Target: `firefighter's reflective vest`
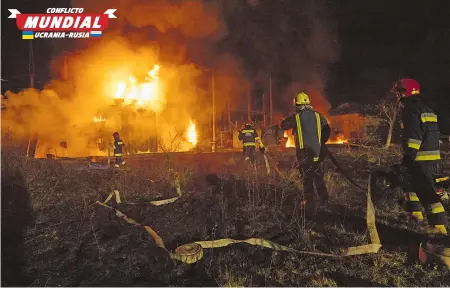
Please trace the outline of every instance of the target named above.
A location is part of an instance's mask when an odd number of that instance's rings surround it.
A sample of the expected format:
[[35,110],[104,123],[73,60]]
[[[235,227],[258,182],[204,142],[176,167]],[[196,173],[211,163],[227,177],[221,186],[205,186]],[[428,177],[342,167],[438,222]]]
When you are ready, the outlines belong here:
[[297,113],[288,117],[282,121],[281,126],[284,130],[292,129],[292,133],[294,137],[298,156],[303,150],[307,150],[313,154],[313,161],[318,162],[322,144],[328,141],[330,134],[330,129],[327,121],[320,113],[310,109],[304,109]]
[[404,154],[417,161],[430,161],[435,162],[441,159],[440,155],[439,130],[437,115],[418,97],[412,97],[404,101],[404,107],[402,113],[402,122],[404,126],[403,131],[403,144]]
[[123,154],[123,145],[124,145],[123,141],[119,139],[120,140],[115,140],[114,143],[114,156],[117,157],[121,157]]
[[253,127],[246,126],[246,127],[239,132],[239,134],[238,139],[242,141],[243,141],[243,146],[246,147],[251,147],[251,146],[255,147],[257,142],[258,142],[260,148],[264,147],[263,144],[256,131]]

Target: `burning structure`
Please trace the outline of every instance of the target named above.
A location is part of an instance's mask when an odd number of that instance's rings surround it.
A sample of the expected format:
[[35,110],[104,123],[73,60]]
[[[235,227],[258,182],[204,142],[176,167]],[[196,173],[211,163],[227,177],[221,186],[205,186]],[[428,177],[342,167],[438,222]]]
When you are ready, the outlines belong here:
[[371,116],[365,114],[362,107],[360,105],[353,103],[345,103],[329,111],[327,118],[332,129],[332,137],[328,143],[333,144],[339,144],[349,142],[355,143],[368,142],[378,128],[380,120],[375,117]]
[[238,101],[229,101],[230,97],[241,98],[239,93],[247,83],[238,64],[232,57],[215,52],[214,45],[223,35],[224,27],[216,4],[196,0],[177,3],[165,0],[135,3],[131,5],[122,1],[87,1],[77,0],[72,3],[75,7],[85,7],[86,11],[100,11],[105,7],[114,6],[123,13],[120,21],[113,22],[101,39],[93,41],[79,40],[73,52],[54,58],[52,65],[52,80],[42,90],[28,89],[15,93],[8,91],[4,95],[8,102],[2,114],[2,131],[7,133],[17,142],[21,142],[30,147],[37,146],[35,157],[45,157],[50,154],[60,157],[81,157],[105,155],[113,132],[118,131],[132,154],[165,151],[188,151],[211,142],[212,97],[210,80],[213,69],[216,77],[215,86],[217,91],[216,114],[222,113],[227,104],[233,110]]
[[[177,111],[181,115],[174,126],[170,120],[173,112],[167,106],[167,90],[159,77],[160,65],[155,65],[146,74],[139,78],[132,75],[124,76],[127,81],[112,79],[106,82],[106,93],[99,96],[94,94],[92,99],[87,99],[84,104],[89,105],[82,115],[91,115],[84,118],[73,116],[77,108],[83,110],[75,104],[83,102],[74,103],[69,99],[64,99],[57,94],[58,85],[67,84],[61,81],[51,83],[52,90],[46,89],[41,92],[33,90],[25,90],[16,95],[10,92],[5,93],[8,100],[2,115],[2,130],[11,132],[14,139],[22,139],[22,142],[28,141],[28,146],[35,146],[34,156],[38,158],[50,156],[63,157],[106,156],[112,133],[118,130],[127,142],[129,151],[134,154],[163,151],[187,151],[195,148],[198,142],[195,124],[187,111]],[[30,95],[37,96],[34,101],[30,101]],[[69,123],[57,123],[61,121],[68,120]],[[41,128],[38,123],[46,124]],[[47,127],[50,123],[54,127]],[[38,122],[34,126],[33,121]]]

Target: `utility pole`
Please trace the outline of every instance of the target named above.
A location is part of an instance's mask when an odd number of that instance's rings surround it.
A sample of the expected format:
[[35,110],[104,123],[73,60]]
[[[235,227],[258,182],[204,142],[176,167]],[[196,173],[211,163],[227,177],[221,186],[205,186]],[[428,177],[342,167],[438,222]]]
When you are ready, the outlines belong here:
[[251,119],[251,99],[250,86],[248,86],[247,90],[247,94],[248,102],[247,100],[248,108],[247,106],[248,110],[248,119],[246,120],[250,121]]
[[265,108],[266,104],[265,106],[266,103],[265,98],[265,94],[263,94],[262,97],[263,103],[262,103],[263,119],[263,126],[266,127],[266,106]]
[[34,55],[32,43],[34,41],[28,41],[29,43],[29,72],[30,88],[35,88],[35,74],[34,59]]
[[[29,43],[29,72],[30,88],[35,88],[35,76],[34,59],[34,55],[32,43],[34,41],[28,41]],[[30,148],[33,135],[29,135],[29,139],[27,148],[26,157],[28,159],[29,159],[30,153]],[[33,155],[35,153],[34,151]]]
[[272,89],[272,79],[273,78],[269,77],[269,96],[270,108],[269,106],[270,112],[270,123],[269,121],[270,126],[273,125],[273,106]]
[[215,109],[215,72],[213,69],[212,78],[212,107],[212,123],[213,127],[212,128],[213,133],[212,148],[212,152],[215,152],[216,145],[216,128]]
[[228,97],[227,106],[227,112],[228,116],[227,114],[228,122],[228,131],[232,131],[231,124],[231,118],[230,103],[231,99],[232,98]]

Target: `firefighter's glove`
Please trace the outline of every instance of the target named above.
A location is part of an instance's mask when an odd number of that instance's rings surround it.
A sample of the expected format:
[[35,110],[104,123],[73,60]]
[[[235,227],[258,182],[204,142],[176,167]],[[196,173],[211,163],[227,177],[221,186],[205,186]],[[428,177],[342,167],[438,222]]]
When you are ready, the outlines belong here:
[[265,147],[260,147],[259,152],[262,154],[266,153],[265,152]]

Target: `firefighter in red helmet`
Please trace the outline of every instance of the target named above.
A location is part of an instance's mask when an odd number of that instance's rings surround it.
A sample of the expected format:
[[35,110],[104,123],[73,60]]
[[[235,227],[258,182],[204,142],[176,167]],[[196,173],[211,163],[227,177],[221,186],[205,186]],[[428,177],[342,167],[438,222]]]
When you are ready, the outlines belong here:
[[392,89],[391,92],[395,93],[402,106],[402,120],[403,126],[402,141],[404,153],[402,165],[410,178],[410,184],[403,188],[406,202],[406,208],[412,218],[420,222],[424,219],[422,212],[424,206],[429,226],[428,233],[438,235],[447,235],[448,224],[447,215],[438,195],[436,193],[433,175],[441,158],[440,151],[438,117],[433,111],[424,101],[421,96],[419,83],[415,79],[405,78],[397,82]]

